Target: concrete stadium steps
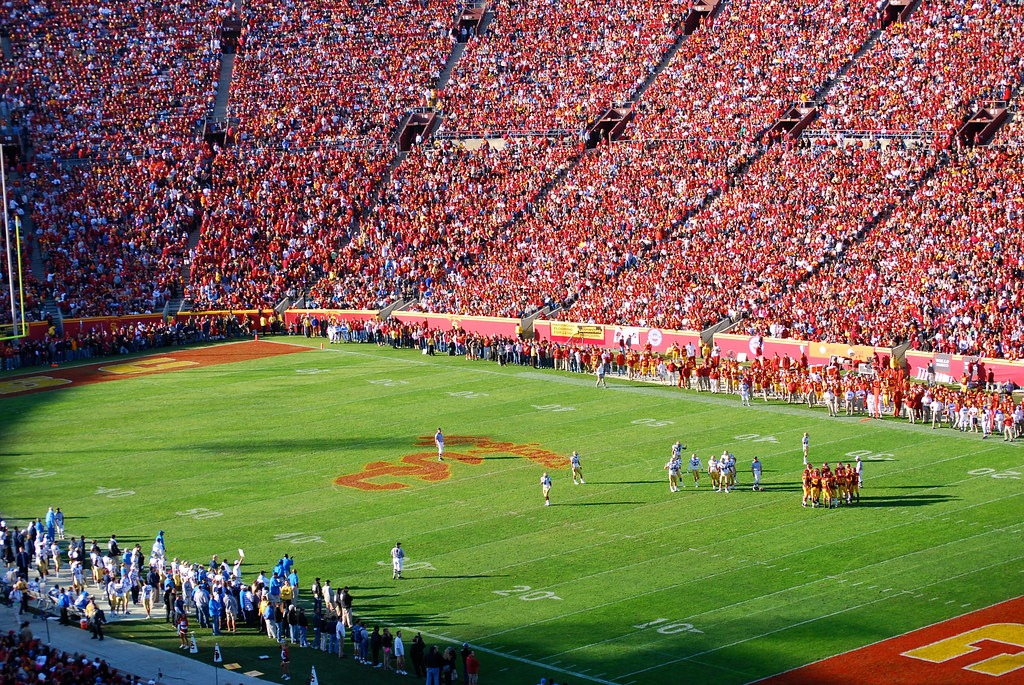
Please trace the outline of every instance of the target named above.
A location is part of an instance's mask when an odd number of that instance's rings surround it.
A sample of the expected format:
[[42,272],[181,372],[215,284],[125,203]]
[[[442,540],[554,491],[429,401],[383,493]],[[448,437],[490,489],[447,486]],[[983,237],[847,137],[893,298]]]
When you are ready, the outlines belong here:
[[222,54],[220,58],[220,71],[218,81],[218,90],[212,114],[213,118],[223,120],[227,117],[234,62],[236,56],[234,52]]

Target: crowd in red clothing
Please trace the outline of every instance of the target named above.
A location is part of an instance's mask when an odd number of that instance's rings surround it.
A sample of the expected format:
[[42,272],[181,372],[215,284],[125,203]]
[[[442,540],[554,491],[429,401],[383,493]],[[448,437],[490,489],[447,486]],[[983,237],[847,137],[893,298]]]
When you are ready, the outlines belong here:
[[26,626],[19,635],[12,631],[0,637],[0,683],[33,683],[44,682],[56,685],[78,685],[85,683],[100,685],[141,685],[144,681],[137,676],[119,672],[102,659],[62,651],[43,643],[40,639],[34,637]]
[[550,130],[559,129],[577,132],[615,102],[628,100],[674,43],[689,4],[681,0],[619,0],[597,3],[586,0],[531,0],[521,1],[499,0],[492,5],[494,18],[484,35],[471,40],[441,98],[446,115],[445,130],[458,131]]
[[910,339],[912,347],[948,353],[1015,359],[1024,358],[1024,173],[1024,148],[1016,145],[953,152],[953,158],[907,200],[894,206],[890,218],[796,290],[768,306],[757,307],[746,328],[785,337],[862,344],[894,345]]
[[322,278],[341,278],[336,261],[356,228],[359,217],[369,204],[372,186],[382,177],[391,153],[379,148],[351,151],[324,148],[297,154],[266,148],[252,150],[240,145],[218,154],[212,168],[213,185],[199,201],[203,213],[199,243],[192,251],[190,283],[185,291],[196,309],[249,308],[277,304],[290,287],[309,288]]
[[215,99],[219,49],[209,38],[227,6],[223,0],[184,0],[174,3],[109,0],[99,6],[91,0],[68,0],[50,4],[19,0],[4,6],[14,60],[6,61],[0,73],[0,92],[20,103],[19,121],[26,126],[37,156],[84,157],[102,153],[145,149],[149,143],[161,146],[192,138],[198,120],[208,113]]
[[595,309],[594,300],[609,295],[596,289],[580,300],[586,311],[595,311],[594,320],[612,323],[699,330],[757,304],[769,306],[785,288],[793,286],[823,263],[839,255],[862,231],[878,210],[891,202],[926,168],[920,156],[906,153],[816,146],[811,148],[776,145],[758,159],[735,187],[697,214],[664,249],[660,259],[648,259],[637,268],[625,271],[614,285],[615,298]]
[[719,13],[686,38],[676,55],[641,101],[630,136],[640,139],[700,136],[726,140],[750,140],[775,122],[792,102],[810,98],[825,82],[832,78],[863,44],[875,23],[875,3],[868,0],[852,2],[821,2],[817,0],[735,0],[725,3]]
[[829,107],[815,126],[822,129],[903,132],[935,131],[941,133],[941,142],[951,140],[956,128],[970,115],[972,104],[977,100],[998,99],[1008,95],[1011,85],[1020,82],[1024,60],[1024,6],[1017,2],[951,3],[945,0],[923,0],[906,21],[889,26],[865,55],[852,68],[829,95]]
[[182,270],[186,263],[189,233],[198,221],[200,186],[209,180],[210,153],[204,144],[192,144],[166,151],[143,160],[62,167],[55,164],[40,170],[33,206],[36,238],[46,275],[44,284],[46,295],[53,298],[66,316],[89,316],[157,312],[173,292],[181,289]]
[[464,285],[479,271],[475,261],[488,249],[503,251],[516,234],[513,221],[529,210],[539,193],[581,152],[580,146],[541,138],[511,139],[497,150],[486,144],[474,150],[452,142],[414,149],[393,173],[381,199],[350,244],[341,249],[327,278],[314,291],[314,300],[324,306],[381,307],[397,299],[417,298],[424,310],[485,312],[502,293],[489,287],[466,292]]
[[[762,146],[754,140],[792,101],[810,98],[835,76],[878,27],[874,1],[732,0],[685,41],[639,105],[626,141],[583,152],[579,130],[605,107],[634,93],[675,40],[691,4],[680,0],[642,0],[638,3],[497,2],[487,34],[472,37],[446,90],[432,89],[450,51],[459,7],[453,0],[405,0],[373,4],[328,0],[297,4],[280,0],[243,8],[246,29],[231,91],[237,146],[217,153],[194,140],[194,126],[215,97],[217,43],[212,30],[231,9],[221,0],[190,0],[173,6],[73,0],[50,7],[19,0],[2,8],[15,57],[0,74],[0,126],[25,125],[38,156],[116,156],[90,165],[37,167],[31,209],[46,277],[37,292],[28,278],[30,306],[52,296],[67,316],[152,312],[183,290],[200,310],[275,305],[289,289],[307,292],[318,306],[379,308],[399,299],[416,299],[419,310],[516,317],[550,306],[565,320],[702,330],[726,316],[746,315],[745,330],[784,337],[885,345],[907,340],[925,350],[1024,358],[1024,186],[1021,123],[1001,135],[1009,144],[981,152],[947,149],[951,131],[981,98],[1008,98],[1024,70],[1024,5],[1008,2],[969,5],[923,0],[905,23],[890,24],[829,93],[815,143]],[[510,140],[477,149],[447,142],[418,147],[386,177],[392,154],[384,144],[404,112],[428,101],[441,102],[447,131],[567,129],[572,136]],[[860,129],[900,133],[942,130],[937,149],[841,145],[845,132]],[[188,251],[189,232],[200,226],[199,245]],[[385,178],[379,203],[373,190]]]
[[243,48],[236,59],[229,113],[240,118],[240,136],[299,149],[315,144],[362,140],[372,145],[386,142],[407,109],[427,104],[427,91],[433,87],[451,51],[452,38],[448,35],[457,18],[455,0],[396,0],[368,3],[351,0],[312,0],[300,3],[273,0],[266,2],[242,4],[247,29]]
[[[546,306],[557,308],[573,302],[585,291],[597,291],[606,296],[615,294],[617,275],[650,255],[681,227],[686,216],[696,210],[710,193],[724,189],[726,172],[719,147],[692,141],[660,144],[620,143],[592,150],[568,171],[567,177],[550,191],[534,211],[514,227],[507,241],[495,243],[477,260],[477,266],[441,305],[441,310],[469,302],[468,313],[514,316]],[[574,318],[590,310],[578,305],[569,310]]]

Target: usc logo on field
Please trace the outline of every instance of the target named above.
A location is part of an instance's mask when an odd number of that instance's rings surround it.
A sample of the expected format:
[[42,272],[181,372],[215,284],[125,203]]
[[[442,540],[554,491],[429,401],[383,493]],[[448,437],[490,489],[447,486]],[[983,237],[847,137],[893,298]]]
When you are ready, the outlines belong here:
[[[367,463],[360,472],[339,476],[334,481],[335,485],[370,491],[405,489],[408,484],[395,480],[399,478],[410,478],[426,482],[435,482],[447,479],[451,476],[450,464],[456,462],[472,465],[482,464],[487,454],[506,454],[523,457],[537,463],[547,470],[566,468],[567,459],[553,452],[540,448],[537,443],[519,444],[494,440],[485,436],[470,436],[448,435],[445,440],[445,447],[456,447],[457,451],[444,451],[445,461],[439,463],[436,451],[419,452],[402,456],[397,463],[379,461]],[[422,448],[434,445],[434,436],[419,436],[415,444]]]
[[980,659],[962,667],[965,670],[997,677],[1006,675],[1024,667],[1024,624],[1016,623],[993,623],[917,648],[903,652],[901,656],[939,664],[980,651],[984,648],[987,653],[1000,652]]

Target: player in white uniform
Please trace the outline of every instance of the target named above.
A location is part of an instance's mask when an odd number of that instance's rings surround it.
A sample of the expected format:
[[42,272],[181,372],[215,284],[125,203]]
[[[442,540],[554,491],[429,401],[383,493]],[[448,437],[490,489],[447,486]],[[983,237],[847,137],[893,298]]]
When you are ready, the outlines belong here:
[[751,490],[757,491],[761,490],[760,483],[762,471],[762,464],[756,456],[753,459],[751,467],[754,482]]
[[444,449],[444,436],[440,427],[439,426],[435,435],[435,441],[438,451],[438,461],[444,461],[443,455]]
[[676,441],[672,447],[672,454],[673,458],[681,459],[682,450],[686,448],[680,441]]
[[805,432],[802,439],[803,463],[805,467],[809,462],[809,434]]
[[545,506],[550,506],[550,502],[549,495],[552,484],[552,480],[547,472],[544,472],[540,479],[540,484],[541,484],[545,502],[544,501]]
[[719,463],[713,455],[708,462],[708,472],[711,480],[712,488],[717,492],[721,492],[721,480]]
[[689,465],[689,470],[692,475],[694,482],[694,487],[699,489],[699,482],[700,472],[702,468],[702,464],[700,459],[696,453],[692,453]]
[[570,460],[572,475],[574,484],[584,484],[585,482],[582,472],[580,458],[577,451],[573,451]]
[[391,550],[391,554],[393,562],[393,579],[402,579],[402,573],[404,562],[405,553],[401,546],[401,542],[396,542],[395,547]]
[[668,469],[669,477],[670,492],[679,492],[679,486],[681,467],[681,460],[674,456],[673,455],[664,467],[667,471]]

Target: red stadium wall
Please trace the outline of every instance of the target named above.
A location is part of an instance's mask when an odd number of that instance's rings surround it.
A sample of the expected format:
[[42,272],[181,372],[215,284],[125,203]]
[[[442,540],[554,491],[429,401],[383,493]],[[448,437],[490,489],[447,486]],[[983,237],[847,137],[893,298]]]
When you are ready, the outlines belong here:
[[27,324],[28,331],[26,337],[32,340],[41,340],[45,338],[49,329],[49,325],[45,322],[31,322]]
[[517,334],[520,323],[519,319],[511,319],[492,317],[463,316],[442,314],[433,314],[409,312],[396,312],[391,316],[405,323],[427,322],[428,327],[445,330],[455,328],[486,336],[504,336],[514,338]]
[[620,340],[628,340],[631,346],[639,349],[650,343],[655,352],[664,353],[673,343],[681,348],[690,342],[698,349],[700,345],[700,333],[693,331],[674,331],[655,328],[571,323],[558,321],[538,320],[534,322],[535,336],[560,343],[571,342],[610,348],[619,346]]
[[959,382],[966,370],[967,365],[972,362],[979,361],[987,371],[992,369],[996,383],[1003,383],[1008,380],[1012,381],[1018,386],[1024,387],[1024,362],[1011,362],[1004,360],[964,356],[960,355],[945,355],[908,351],[906,357],[908,372],[912,378],[923,377],[930,362],[936,361],[936,372],[949,375],[952,382]]

